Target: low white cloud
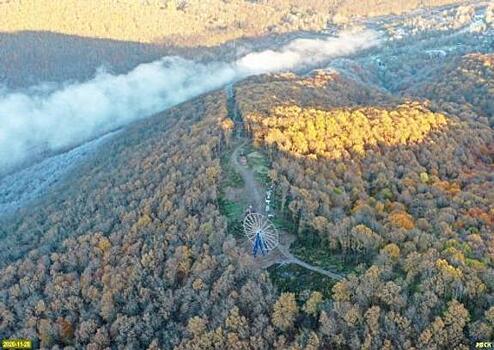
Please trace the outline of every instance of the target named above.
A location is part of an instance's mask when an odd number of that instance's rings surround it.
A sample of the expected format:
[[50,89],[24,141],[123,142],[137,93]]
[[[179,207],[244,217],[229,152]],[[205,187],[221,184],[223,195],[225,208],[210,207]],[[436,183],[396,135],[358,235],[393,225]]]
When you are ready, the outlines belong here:
[[47,84],[34,87],[26,92],[11,92],[4,88],[0,90],[0,175],[13,166],[26,159],[34,152],[51,151],[78,144],[138,119],[146,117],[198,95],[221,87],[229,83],[252,75],[296,69],[306,66],[312,66],[334,57],[340,57],[375,45],[379,42],[375,32],[367,31],[359,33],[348,34],[326,39],[298,39],[277,50],[272,50],[250,53],[233,63],[217,62],[205,64],[177,57],[166,57],[154,62],[140,65],[128,73],[121,75],[113,75],[103,71],[98,72],[91,81],[61,85]]
[[248,54],[237,61],[237,65],[240,71],[249,74],[258,74],[283,71],[296,69],[305,66],[314,66],[323,62],[331,58],[348,55],[360,50],[374,46],[378,43],[378,37],[376,33],[372,31],[366,31],[357,33],[344,32],[339,37],[331,37],[324,39],[296,39],[291,42],[277,51],[269,50],[258,52]]

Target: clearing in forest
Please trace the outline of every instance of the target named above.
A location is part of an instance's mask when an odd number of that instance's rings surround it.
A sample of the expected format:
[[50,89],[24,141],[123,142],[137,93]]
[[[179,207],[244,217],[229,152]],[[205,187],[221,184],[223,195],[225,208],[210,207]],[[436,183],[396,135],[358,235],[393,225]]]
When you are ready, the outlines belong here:
[[[239,138],[239,143],[231,154],[230,159],[230,165],[242,179],[243,188],[241,190],[243,197],[244,212],[250,205],[253,211],[265,215],[265,205],[264,194],[266,191],[256,178],[261,171],[261,174],[267,170],[263,168],[262,155],[257,152],[249,154],[246,164],[241,164],[240,157],[244,155],[246,151],[248,140]],[[284,231],[280,231],[280,240],[278,246],[266,255],[258,255],[255,259],[256,265],[260,268],[267,268],[276,264],[295,264],[303,268],[326,276],[335,280],[339,280],[343,278],[341,274],[326,270],[303,261],[293,255],[289,250],[290,244],[294,241],[294,237]],[[245,240],[244,245],[246,250],[251,251],[251,241]]]

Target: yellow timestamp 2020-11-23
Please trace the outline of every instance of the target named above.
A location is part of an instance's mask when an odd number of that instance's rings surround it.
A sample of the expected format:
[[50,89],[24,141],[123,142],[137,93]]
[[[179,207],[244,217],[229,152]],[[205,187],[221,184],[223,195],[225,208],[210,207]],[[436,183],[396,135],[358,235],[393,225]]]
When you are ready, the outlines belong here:
[[3,339],[1,342],[1,349],[9,350],[14,349],[32,349],[32,342],[31,340],[23,339]]

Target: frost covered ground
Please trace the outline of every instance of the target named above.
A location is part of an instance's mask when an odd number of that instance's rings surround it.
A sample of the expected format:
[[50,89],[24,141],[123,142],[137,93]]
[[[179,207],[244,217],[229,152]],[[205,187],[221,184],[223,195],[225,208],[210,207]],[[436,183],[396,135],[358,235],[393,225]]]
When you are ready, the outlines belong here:
[[27,168],[6,176],[0,179],[0,216],[13,213],[17,209],[43,195],[61,181],[63,180],[64,176],[74,169],[79,162],[83,161],[95,153],[100,146],[104,146],[105,142],[115,135],[118,131],[104,135],[104,136],[84,144],[64,153],[59,154],[48,158]]

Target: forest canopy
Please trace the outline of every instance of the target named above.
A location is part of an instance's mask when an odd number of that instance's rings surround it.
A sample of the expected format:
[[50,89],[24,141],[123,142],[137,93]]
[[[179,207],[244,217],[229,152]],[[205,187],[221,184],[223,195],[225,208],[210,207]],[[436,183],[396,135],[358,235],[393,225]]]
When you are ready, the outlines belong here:
[[405,90],[404,94],[412,94],[427,98],[434,102],[437,109],[443,110],[459,116],[464,119],[474,119],[488,124],[494,128],[494,54],[469,54],[457,59],[449,60],[437,75],[437,79],[428,80]]
[[489,339],[493,336],[494,263],[494,184],[492,180],[494,153],[494,133],[485,124],[456,117],[451,110],[447,115],[431,112],[426,103],[397,104],[394,98],[370,92],[366,95],[359,89],[346,90],[353,85],[342,76],[334,75],[331,81],[318,87],[303,82],[311,79],[292,77],[292,88],[285,89],[286,77],[271,77],[245,83],[238,87],[239,104],[253,139],[270,154],[273,163],[271,175],[278,187],[281,210],[296,224],[299,240],[316,232],[324,249],[341,256],[348,263],[360,264],[360,271],[334,286],[332,292],[333,305],[321,311],[317,336],[329,347],[359,349],[407,348],[428,349],[451,348],[468,349],[474,340]]
[[[46,31],[88,37],[147,43],[163,42],[188,46],[207,46],[216,45],[232,39],[301,30],[321,30],[329,23],[353,16],[372,16],[399,13],[412,10],[422,6],[422,1],[403,1],[397,2],[393,0],[364,2],[352,0],[336,1],[317,0],[313,1],[285,0],[255,1],[247,0],[159,0],[131,1],[123,0],[107,2],[101,1],[79,1],[67,0],[61,1],[39,0],[24,1],[18,0],[5,0],[0,3],[0,10],[3,15],[0,25],[0,31]],[[455,0],[434,0],[428,2],[431,7],[459,2]]]
[[[492,55],[476,54],[454,59],[429,79],[391,96],[391,91],[371,83],[371,72],[360,67],[361,75],[327,69],[300,75],[289,73],[254,76],[221,90],[203,95],[122,129],[54,186],[51,193],[18,210],[13,216],[0,216],[0,336],[32,339],[35,347],[57,349],[265,349],[288,350],[343,349],[468,349],[476,342],[494,338],[494,129],[486,121],[492,117]],[[309,278],[294,281],[291,290],[274,277],[284,266],[269,270],[256,264],[248,241],[233,230],[226,208],[243,218],[245,213],[232,186],[227,207],[223,185],[244,181],[228,163],[235,144],[245,144],[245,163],[256,161],[263,172],[256,180],[272,187],[273,220],[299,251],[314,259],[313,263],[338,262],[343,278],[330,281],[316,274],[317,284],[304,284]],[[223,1],[229,9],[247,6],[254,21],[258,12],[285,1]],[[165,2],[163,11],[188,16],[203,8],[195,2]],[[103,36],[122,27],[122,37],[128,35],[126,18],[116,18],[115,27],[99,27],[94,31]],[[198,21],[190,24],[190,34],[209,24]],[[22,2],[28,12],[45,1]],[[359,12],[375,1],[358,2]],[[401,2],[389,6],[415,6],[416,2]],[[132,8],[136,4],[122,1],[117,5]],[[9,0],[0,5],[16,7],[17,2]],[[291,279],[293,269],[278,274]],[[329,6],[330,2],[316,1],[313,6]],[[298,1],[291,1],[291,11],[296,12]],[[151,40],[146,35],[135,40]],[[379,11],[386,12],[385,1]]]
[[254,115],[247,115],[245,120],[254,125],[251,130],[257,140],[261,139],[268,145],[275,145],[278,149],[290,153],[314,157],[322,157],[331,159],[350,158],[352,154],[364,156],[367,148],[379,145],[384,146],[393,146],[415,144],[426,140],[428,134],[447,126],[448,122],[444,115],[432,113],[417,105],[410,104],[400,106],[391,111],[373,108],[345,109],[338,109],[327,111],[312,109],[302,109],[297,106],[290,106],[276,107],[269,117],[261,119]]

